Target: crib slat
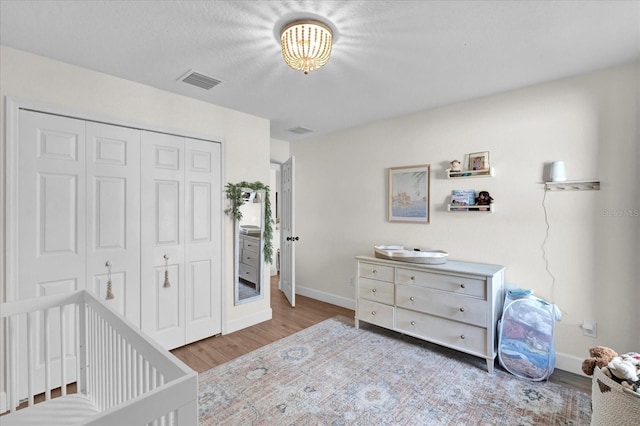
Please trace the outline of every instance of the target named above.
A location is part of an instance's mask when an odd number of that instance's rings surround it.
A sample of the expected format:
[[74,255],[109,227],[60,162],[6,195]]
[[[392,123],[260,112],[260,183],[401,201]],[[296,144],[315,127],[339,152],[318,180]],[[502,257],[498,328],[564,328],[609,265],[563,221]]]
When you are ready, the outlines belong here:
[[15,412],[17,408],[18,396],[18,389],[17,372],[18,368],[17,357],[17,334],[16,330],[18,318],[14,317],[8,317],[6,323],[6,330],[7,340],[9,341],[8,356],[8,382],[7,386],[9,391],[9,408],[11,412]]
[[66,306],[62,305],[64,306],[60,306],[60,361],[61,365],[60,369],[61,381],[61,395],[64,396],[67,394],[66,383],[66,335],[65,316]]
[[76,334],[77,338],[76,343],[76,352],[78,357],[77,368],[77,376],[78,384],[77,388],[79,393],[87,394],[87,340],[87,325],[86,327],[87,319],[85,304],[84,306],[79,304],[75,306],[75,312],[78,319],[76,326]]
[[27,351],[26,357],[27,383],[28,406],[34,405],[34,367],[35,369],[34,360],[34,339],[35,329],[33,318],[34,313],[28,312],[26,315],[27,339],[26,337]]
[[51,359],[50,336],[50,309],[45,309],[43,313],[44,313],[44,327],[43,331],[44,335],[44,344],[45,378],[45,400],[51,400]]

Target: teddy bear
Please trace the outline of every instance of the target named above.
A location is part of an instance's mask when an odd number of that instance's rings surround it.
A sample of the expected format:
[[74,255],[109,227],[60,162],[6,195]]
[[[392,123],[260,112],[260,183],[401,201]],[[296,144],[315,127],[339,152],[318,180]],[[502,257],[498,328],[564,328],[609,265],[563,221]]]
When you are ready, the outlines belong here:
[[582,364],[582,370],[587,376],[592,376],[596,366],[601,369],[606,368],[614,357],[618,356],[618,353],[612,349],[604,346],[597,346],[589,349],[590,357],[584,360]]
[[[607,376],[611,378],[612,376],[608,369],[608,365],[614,357],[618,356],[618,353],[612,349],[604,346],[597,346],[589,349],[590,357],[584,360],[582,364],[582,370],[587,376],[592,376],[596,366]],[[598,379],[598,384],[602,393],[610,391],[609,387],[600,381]]]
[[490,205],[493,201],[493,199],[490,195],[488,191],[480,191],[478,195],[479,196],[475,198],[475,201],[476,205]]
[[451,172],[460,172],[461,170],[460,164],[461,164],[459,160],[454,160],[450,162],[451,168]]

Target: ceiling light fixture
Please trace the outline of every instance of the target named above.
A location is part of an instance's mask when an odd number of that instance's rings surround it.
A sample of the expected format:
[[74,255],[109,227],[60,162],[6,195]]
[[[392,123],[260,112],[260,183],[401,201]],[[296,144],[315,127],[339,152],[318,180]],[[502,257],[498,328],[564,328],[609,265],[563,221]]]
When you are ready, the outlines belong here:
[[296,70],[301,70],[305,74],[313,70],[319,69],[327,63],[331,55],[333,34],[331,29],[323,23],[316,20],[296,20],[284,26],[281,32],[281,42],[283,58],[290,67]]

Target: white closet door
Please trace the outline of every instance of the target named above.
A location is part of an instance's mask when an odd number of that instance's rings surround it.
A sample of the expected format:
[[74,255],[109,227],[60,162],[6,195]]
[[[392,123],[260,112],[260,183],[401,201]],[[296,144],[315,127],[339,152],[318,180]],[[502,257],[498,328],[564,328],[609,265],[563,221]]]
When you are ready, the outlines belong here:
[[185,340],[185,324],[184,301],[185,297],[184,238],[185,220],[184,205],[184,138],[151,132],[143,131],[141,137],[141,328],[165,348],[173,348],[183,345]]
[[[87,147],[87,289],[139,327],[140,321],[140,130],[92,122],[87,122]],[[106,300],[107,285],[110,277],[114,299]],[[111,275],[107,266],[107,262],[111,262]]]
[[185,298],[186,331],[184,345],[221,332],[221,208],[220,190],[221,186],[220,165],[220,144],[190,139],[185,139],[185,168],[186,224],[185,265],[186,273]]
[[[18,210],[17,220],[18,250],[18,282],[7,284],[13,287],[16,300],[73,291],[85,288],[86,265],[85,246],[86,242],[85,227],[86,206],[85,183],[85,121],[22,110],[19,113],[18,168]],[[25,324],[20,324],[20,340],[18,350],[24,363],[30,358],[38,370],[44,368],[43,357],[46,343],[45,336],[50,343],[50,353],[56,358],[51,371],[52,384],[60,385],[61,379],[60,370],[61,348],[64,352],[68,366],[65,381],[75,381],[75,330],[70,326],[63,343],[60,338],[59,310],[52,310],[49,315],[50,325],[48,330],[42,329],[43,319],[39,318],[34,323],[35,329],[34,348],[27,352]],[[20,398],[26,394],[26,369],[19,367]],[[43,390],[44,383],[34,383],[36,390]],[[71,310],[66,310],[65,315],[75,315]],[[45,377],[39,371],[36,376]]]

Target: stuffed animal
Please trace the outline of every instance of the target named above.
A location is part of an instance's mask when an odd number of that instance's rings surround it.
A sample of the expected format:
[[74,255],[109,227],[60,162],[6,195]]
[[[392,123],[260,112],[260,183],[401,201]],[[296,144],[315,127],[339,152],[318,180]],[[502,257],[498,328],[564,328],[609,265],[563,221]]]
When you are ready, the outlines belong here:
[[[625,354],[619,355],[613,349],[602,346],[597,346],[589,349],[590,357],[584,360],[582,364],[582,371],[589,376],[593,375],[594,370],[596,366],[600,369],[603,374],[633,392],[640,393],[640,354],[636,352],[630,352]],[[598,380],[601,392],[606,392],[610,390],[608,386]]]
[[612,349],[604,346],[597,346],[589,349],[590,357],[584,360],[582,364],[582,370],[586,375],[591,376],[593,375],[593,372],[596,366],[602,369],[608,365],[614,357],[618,356],[618,353]]
[[460,162],[459,160],[454,160],[450,162],[452,172],[459,172],[461,171]]
[[488,191],[480,191],[478,195],[475,199],[476,206],[477,205],[489,205],[492,203],[493,199],[490,195]]

